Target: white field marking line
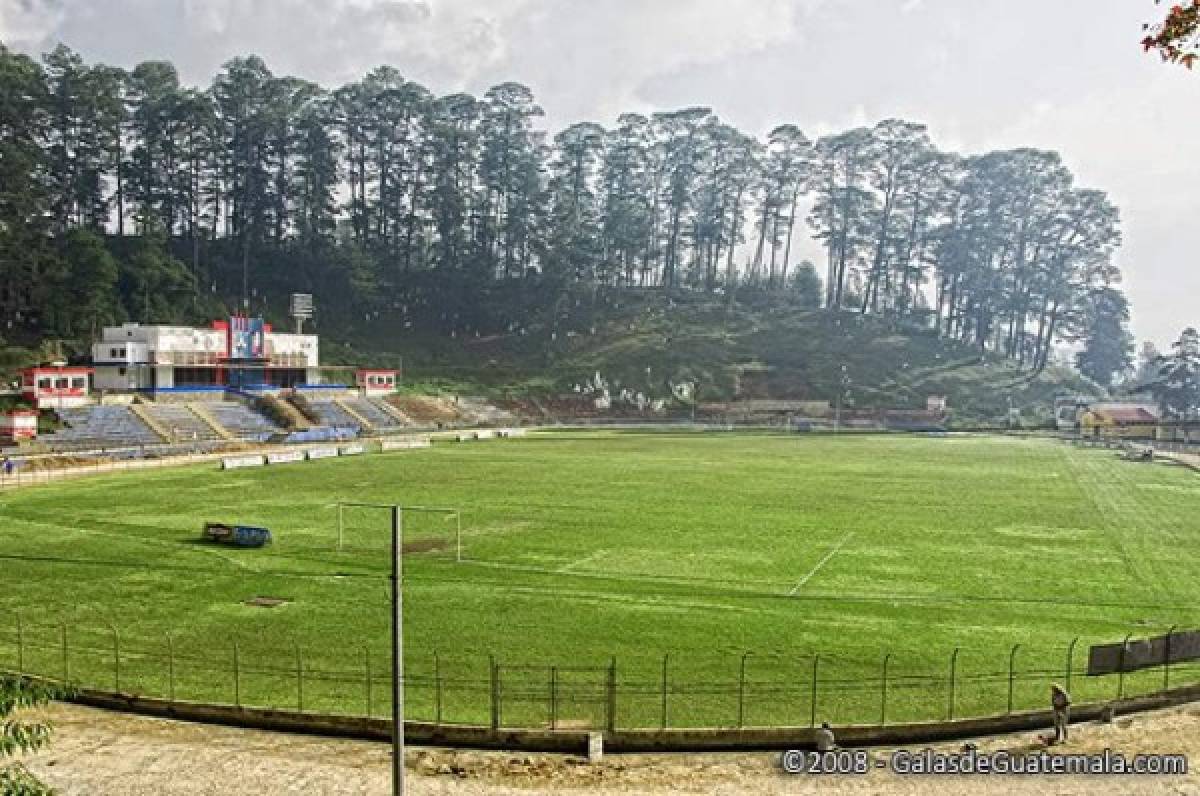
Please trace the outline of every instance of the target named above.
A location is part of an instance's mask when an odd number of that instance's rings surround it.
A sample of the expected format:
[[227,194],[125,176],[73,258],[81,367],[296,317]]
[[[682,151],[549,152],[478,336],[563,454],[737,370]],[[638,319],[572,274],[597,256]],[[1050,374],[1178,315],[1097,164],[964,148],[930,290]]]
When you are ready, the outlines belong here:
[[[769,586],[782,585],[777,581],[771,581],[736,579],[701,578],[684,578],[668,575],[660,575],[645,573],[620,573],[608,571],[588,572],[569,571],[565,573],[574,577],[633,582],[658,582],[676,585],[692,585],[710,583],[743,585],[747,583]],[[490,561],[465,557],[460,564],[511,571],[538,574],[559,574],[561,570],[513,563],[503,561]]]
[[581,566],[610,552],[606,549],[599,549],[588,555],[574,561],[570,562],[554,571],[559,574],[571,572],[574,568]]
[[[993,597],[980,597],[957,595],[888,593],[874,594],[855,593],[841,594],[816,593],[811,599],[830,602],[885,602],[902,601],[916,603],[934,603],[954,605],[1000,604],[1080,606],[1086,607],[1161,608],[1164,602],[1087,602],[1074,599],[1055,600],[1001,595]],[[730,584],[760,583],[770,586],[778,583],[769,581],[735,581],[708,579],[698,584],[696,579],[683,580],[677,577],[634,573],[586,572],[567,572],[571,577],[634,583],[658,583],[677,586],[695,586],[707,583]],[[541,567],[504,562],[464,558],[455,564],[542,575],[556,574],[557,570]],[[776,592],[743,591],[728,596],[756,598],[794,596]],[[1166,603],[1178,607],[1191,607],[1194,603],[1187,601]],[[412,579],[437,580],[418,576],[408,576]],[[547,589],[546,594],[556,594],[552,589]],[[426,559],[432,563],[438,559]]]
[[850,531],[802,578],[796,583],[792,589],[788,592],[789,596],[795,595],[826,563],[836,555],[851,538],[855,535],[855,531]]

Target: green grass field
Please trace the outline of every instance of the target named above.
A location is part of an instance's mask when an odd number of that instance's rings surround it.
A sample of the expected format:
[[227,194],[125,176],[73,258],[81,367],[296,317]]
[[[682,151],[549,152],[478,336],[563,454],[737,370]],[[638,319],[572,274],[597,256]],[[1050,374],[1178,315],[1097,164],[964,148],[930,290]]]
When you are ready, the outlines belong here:
[[[465,561],[454,561],[452,523],[437,515],[405,515],[406,538],[421,548],[405,557],[405,631],[409,718],[487,723],[495,660],[503,725],[599,722],[605,708],[607,668],[616,660],[619,726],[659,726],[665,673],[667,722],[674,725],[792,724],[827,719],[844,723],[944,718],[953,699],[956,716],[1006,711],[1012,656],[1014,708],[1042,706],[1046,684],[1066,678],[1067,647],[1076,636],[1071,685],[1077,701],[1161,688],[1161,669],[1101,678],[1084,677],[1088,645],[1200,625],[1200,476],[1178,466],[1121,462],[1112,451],[1080,450],[1055,441],[1005,438],[601,433],[559,433],[225,473],[208,466],[100,477],[0,494],[0,668],[22,668],[91,685],[192,699],[384,715],[388,708],[388,520],[383,510],[345,509],[343,551],[336,551],[338,500],[458,507],[462,513]],[[200,524],[209,519],[270,526],[277,541],[268,549],[247,551],[198,544]],[[1200,680],[1200,667],[1179,665],[1171,681]],[[257,595],[290,600],[274,609],[243,604]]]

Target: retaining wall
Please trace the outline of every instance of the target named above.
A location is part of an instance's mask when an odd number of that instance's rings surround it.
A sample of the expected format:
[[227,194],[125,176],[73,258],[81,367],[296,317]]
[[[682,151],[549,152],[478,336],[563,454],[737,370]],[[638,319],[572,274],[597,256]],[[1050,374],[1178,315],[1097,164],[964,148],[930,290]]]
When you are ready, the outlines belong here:
[[[70,701],[95,707],[157,717],[266,730],[383,741],[391,739],[391,722],[386,719],[309,713],[275,709],[176,701],[90,689],[78,689]],[[604,749],[609,752],[752,751],[813,748],[815,730],[810,727],[781,727],[777,728],[687,728],[656,730],[618,729],[604,732]],[[834,727],[835,736],[841,746],[903,746],[1049,728],[1053,726],[1051,710],[1043,710],[947,721]],[[541,728],[506,728],[405,721],[406,743],[438,746],[587,754],[588,730],[553,730]],[[1114,716],[1188,703],[1200,699],[1200,685],[1192,685],[1110,702],[1078,704],[1072,707],[1072,723],[1100,720],[1109,708]]]

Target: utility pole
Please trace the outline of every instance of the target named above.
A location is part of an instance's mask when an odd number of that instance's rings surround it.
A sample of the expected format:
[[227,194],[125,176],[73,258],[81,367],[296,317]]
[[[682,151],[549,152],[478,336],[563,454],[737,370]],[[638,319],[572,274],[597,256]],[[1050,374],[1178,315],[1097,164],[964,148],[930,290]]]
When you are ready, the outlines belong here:
[[392,543],[392,669],[391,676],[392,698],[393,746],[392,773],[393,796],[404,796],[404,723],[403,690],[402,563],[402,509],[398,506],[391,506]]

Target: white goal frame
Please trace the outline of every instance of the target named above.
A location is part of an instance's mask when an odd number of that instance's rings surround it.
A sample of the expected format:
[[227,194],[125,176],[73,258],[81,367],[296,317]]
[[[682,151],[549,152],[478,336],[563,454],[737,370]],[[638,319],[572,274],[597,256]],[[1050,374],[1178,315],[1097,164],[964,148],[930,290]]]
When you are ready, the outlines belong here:
[[462,532],[461,509],[454,507],[439,507],[377,503],[353,501],[338,501],[336,505],[337,513],[337,552],[342,552],[344,535],[344,511],[345,507],[368,508],[387,510],[397,509],[400,513],[401,523],[405,512],[446,515],[453,516],[455,523],[455,561],[459,564],[462,560]]

